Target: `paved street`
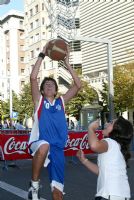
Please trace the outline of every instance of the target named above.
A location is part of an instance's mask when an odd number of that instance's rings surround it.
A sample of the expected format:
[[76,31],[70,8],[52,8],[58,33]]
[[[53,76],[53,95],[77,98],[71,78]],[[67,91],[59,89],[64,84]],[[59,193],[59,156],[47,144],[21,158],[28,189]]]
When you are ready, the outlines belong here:
[[[31,174],[31,160],[20,160],[16,162],[17,166],[13,166],[14,162],[8,162],[11,166],[8,167],[8,170],[4,170],[2,169],[4,164],[1,160],[0,163],[0,200],[19,200],[26,199],[29,182]],[[97,177],[93,174],[88,171],[85,167],[81,165],[77,158],[72,159],[71,157],[67,157],[66,160],[66,167],[65,188],[65,195],[64,200],[93,200],[96,189],[96,183]],[[47,170],[44,168],[41,175],[41,183],[42,187],[41,190],[41,194],[42,200],[51,200],[50,188],[49,183],[48,177]],[[134,200],[134,156],[130,161],[130,167],[128,170],[128,174],[131,187],[132,195],[132,200]],[[95,163],[96,161],[96,157],[97,156],[93,157],[90,156],[90,160],[91,158]]]

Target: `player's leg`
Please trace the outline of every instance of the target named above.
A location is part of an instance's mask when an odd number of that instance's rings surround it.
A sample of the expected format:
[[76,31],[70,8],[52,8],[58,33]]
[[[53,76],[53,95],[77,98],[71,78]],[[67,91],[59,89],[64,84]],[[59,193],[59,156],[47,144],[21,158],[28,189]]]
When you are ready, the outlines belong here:
[[53,190],[52,195],[53,200],[63,200],[63,192],[62,192],[56,188],[54,186]]
[[50,162],[48,166],[48,169],[51,186],[52,192],[52,199],[55,200],[63,200],[63,196],[64,182],[64,174],[65,162],[64,153],[63,149],[56,147],[51,145],[50,148],[50,154],[49,156]]
[[37,151],[34,156],[32,160],[32,180],[35,181],[39,180],[40,173],[45,161],[47,154],[48,154],[49,144],[42,144]]
[[28,193],[28,199],[31,200],[38,200],[40,199],[39,188],[40,187],[39,184],[39,179],[40,173],[45,161],[47,154],[48,154],[49,144],[44,141],[40,141],[33,143],[31,146],[32,153],[33,152],[35,152],[32,162],[32,179],[30,183],[30,187]]

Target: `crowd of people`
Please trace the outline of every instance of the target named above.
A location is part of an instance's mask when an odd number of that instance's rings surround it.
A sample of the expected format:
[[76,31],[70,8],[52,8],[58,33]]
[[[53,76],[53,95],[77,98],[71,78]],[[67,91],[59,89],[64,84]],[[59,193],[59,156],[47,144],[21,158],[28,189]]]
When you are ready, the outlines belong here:
[[13,130],[24,130],[27,128],[22,124],[24,123],[20,120],[13,121],[11,120],[6,119],[4,120],[0,120],[0,129],[2,130],[6,130],[8,129]]

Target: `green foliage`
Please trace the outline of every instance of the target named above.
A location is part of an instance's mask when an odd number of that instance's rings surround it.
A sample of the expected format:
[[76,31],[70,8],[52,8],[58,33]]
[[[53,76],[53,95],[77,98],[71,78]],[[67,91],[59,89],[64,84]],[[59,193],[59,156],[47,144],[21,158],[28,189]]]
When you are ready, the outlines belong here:
[[[114,86],[114,105],[115,113],[121,113],[127,110],[128,109],[134,108],[134,63],[130,63],[128,64],[114,67],[114,78],[113,82]],[[100,92],[102,100],[101,102],[100,100],[100,105],[104,106],[103,107],[103,109],[106,113],[108,110],[108,85],[107,83],[103,83],[103,90],[101,91]]]
[[[10,113],[9,115],[10,111],[10,100],[9,99],[6,101],[2,101],[2,113],[3,119],[6,118],[10,118]],[[17,102],[19,102],[19,98],[18,97],[15,93],[16,92],[12,91],[12,102],[13,106],[12,110],[15,111],[17,111],[17,108],[19,103]]]
[[114,100],[115,108],[117,112],[122,112],[128,109],[134,108],[134,63],[129,63],[129,64],[118,66],[117,65],[114,69]]
[[97,100],[98,100],[98,96],[95,90],[92,89],[94,88],[89,87],[87,82],[83,81],[82,82],[82,88],[78,93],[66,106],[66,112],[68,115],[75,116],[78,120],[80,112],[80,111],[83,106],[83,105],[87,104],[89,105],[93,102]]
[[29,83],[27,84],[25,84],[22,91],[20,95],[19,105],[18,109],[19,115],[21,119],[24,119],[25,115],[27,115],[27,117],[31,117],[33,112],[33,107],[34,107],[32,102],[31,87]]
[[[31,117],[33,112],[33,106],[31,92],[31,88],[29,83],[25,85],[24,85],[23,89],[20,95],[18,96],[13,90],[12,95],[12,102],[13,106],[12,110],[16,112],[18,112],[18,119],[19,119],[23,120],[25,117],[26,114],[28,116],[26,117]],[[9,118],[10,116],[9,117],[10,109],[10,101],[8,98],[8,100],[4,102],[3,100],[1,103],[1,111],[3,118]]]

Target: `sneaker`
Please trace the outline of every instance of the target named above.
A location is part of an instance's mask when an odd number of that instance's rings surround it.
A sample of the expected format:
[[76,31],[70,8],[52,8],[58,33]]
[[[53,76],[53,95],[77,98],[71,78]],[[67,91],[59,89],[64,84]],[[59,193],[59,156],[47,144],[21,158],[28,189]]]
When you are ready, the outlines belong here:
[[39,183],[40,182],[36,182],[36,187],[35,185],[32,180],[30,183],[30,187],[28,191],[28,200],[39,200],[40,198],[40,193],[39,188],[40,190]]

